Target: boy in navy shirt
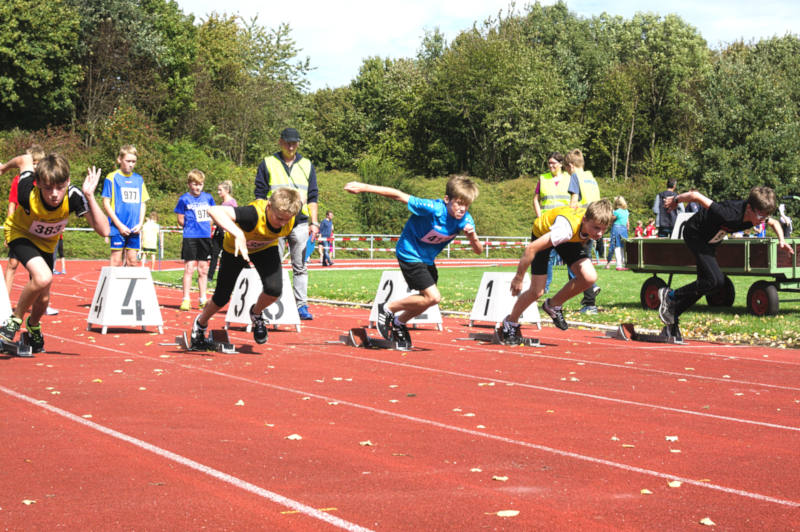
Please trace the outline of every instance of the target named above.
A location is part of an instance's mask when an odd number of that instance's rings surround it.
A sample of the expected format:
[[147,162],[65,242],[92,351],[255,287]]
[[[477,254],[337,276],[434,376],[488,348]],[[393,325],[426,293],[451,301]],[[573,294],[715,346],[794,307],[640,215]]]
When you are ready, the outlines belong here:
[[198,270],[198,282],[200,294],[198,308],[202,309],[207,303],[207,276],[211,254],[211,219],[208,212],[209,207],[216,205],[212,195],[203,191],[205,176],[203,172],[197,169],[192,169],[188,175],[188,181],[189,191],[180,197],[174,210],[178,217],[178,223],[183,229],[183,237],[181,257],[184,262],[183,291],[183,300],[180,306],[180,310],[187,311],[191,309],[190,293],[193,271]]
[[478,196],[478,186],[466,176],[453,176],[448,180],[444,199],[424,199],[412,196],[393,188],[354,182],[347,183],[344,188],[348,192],[357,194],[364,192],[373,193],[406,203],[411,214],[405,225],[396,247],[396,253],[401,271],[409,287],[420,292],[385,304],[378,304],[377,326],[382,336],[387,339],[393,339],[399,349],[408,350],[413,348],[406,323],[430,307],[439,303],[441,296],[437,287],[438,272],[433,260],[461,230],[466,234],[473,250],[477,254],[482,253],[484,248],[475,231],[475,222],[467,209]]
[[666,210],[673,211],[677,208],[679,203],[697,202],[702,208],[684,223],[683,230],[683,238],[696,260],[697,280],[675,290],[665,287],[659,290],[660,303],[659,316],[666,325],[677,324],[679,316],[703,296],[724,287],[724,277],[716,258],[716,250],[727,234],[748,229],[765,221],[778,236],[779,246],[793,254],[793,248],[786,243],[780,223],[769,216],[777,209],[775,190],[764,186],[759,186],[751,189],[748,199],[715,202],[695,190],[664,198],[663,203]]

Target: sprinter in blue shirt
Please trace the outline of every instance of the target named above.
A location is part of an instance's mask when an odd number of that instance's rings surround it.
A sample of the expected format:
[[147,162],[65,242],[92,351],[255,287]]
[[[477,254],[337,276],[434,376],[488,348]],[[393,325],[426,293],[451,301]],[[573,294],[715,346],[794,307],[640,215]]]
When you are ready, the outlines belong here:
[[474,252],[480,255],[484,248],[477,235],[473,218],[467,210],[478,195],[477,185],[466,176],[452,176],[447,183],[444,199],[424,199],[412,196],[393,188],[354,182],[346,183],[344,190],[356,194],[365,192],[377,194],[406,203],[411,214],[405,225],[396,247],[396,254],[400,268],[408,287],[420,292],[401,299],[378,305],[377,325],[382,337],[394,340],[398,349],[409,350],[413,347],[406,324],[409,320],[421,314],[428,308],[439,303],[442,297],[436,285],[439,274],[434,263],[436,257],[456,235],[463,231],[466,235]]

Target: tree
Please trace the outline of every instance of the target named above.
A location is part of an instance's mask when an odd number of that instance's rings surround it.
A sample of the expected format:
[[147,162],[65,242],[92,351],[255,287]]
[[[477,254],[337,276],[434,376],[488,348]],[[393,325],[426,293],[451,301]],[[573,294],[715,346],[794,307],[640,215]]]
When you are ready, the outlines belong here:
[[0,18],[3,22],[3,30],[0,34],[0,120],[5,125],[27,128],[39,128],[51,124],[63,124],[68,120],[73,109],[77,85],[82,78],[81,66],[78,61],[79,15],[70,5],[61,0],[52,0],[45,6],[38,0],[6,0],[0,4]]

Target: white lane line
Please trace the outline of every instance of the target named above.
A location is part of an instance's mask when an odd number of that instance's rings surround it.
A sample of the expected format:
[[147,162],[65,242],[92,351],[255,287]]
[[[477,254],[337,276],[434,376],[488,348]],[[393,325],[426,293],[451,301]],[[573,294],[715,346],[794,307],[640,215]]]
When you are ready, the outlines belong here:
[[371,532],[371,530],[321,511],[223,472],[157,446],[80,417],[62,409],[43,402],[0,385],[0,391],[18,399],[47,410],[60,416],[112,437],[126,442],[164,458],[180,464],[266,499],[274,503],[284,506],[307,516],[312,517],[345,530]]

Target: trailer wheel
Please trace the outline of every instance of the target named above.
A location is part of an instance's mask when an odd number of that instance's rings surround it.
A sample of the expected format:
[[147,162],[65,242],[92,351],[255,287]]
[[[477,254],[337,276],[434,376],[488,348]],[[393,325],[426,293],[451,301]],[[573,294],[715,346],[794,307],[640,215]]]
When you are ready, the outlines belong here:
[[654,275],[646,280],[643,284],[640,293],[640,297],[642,308],[646,310],[654,310],[658,309],[660,302],[658,290],[668,285],[661,279]]
[[730,278],[726,275],[724,278],[724,284],[721,289],[713,293],[706,295],[706,301],[711,306],[722,306],[729,307],[733,305],[735,298],[735,288]]
[[752,284],[748,292],[747,299],[747,306],[749,311],[756,316],[775,315],[778,313],[779,305],[778,291],[775,284],[761,280]]

